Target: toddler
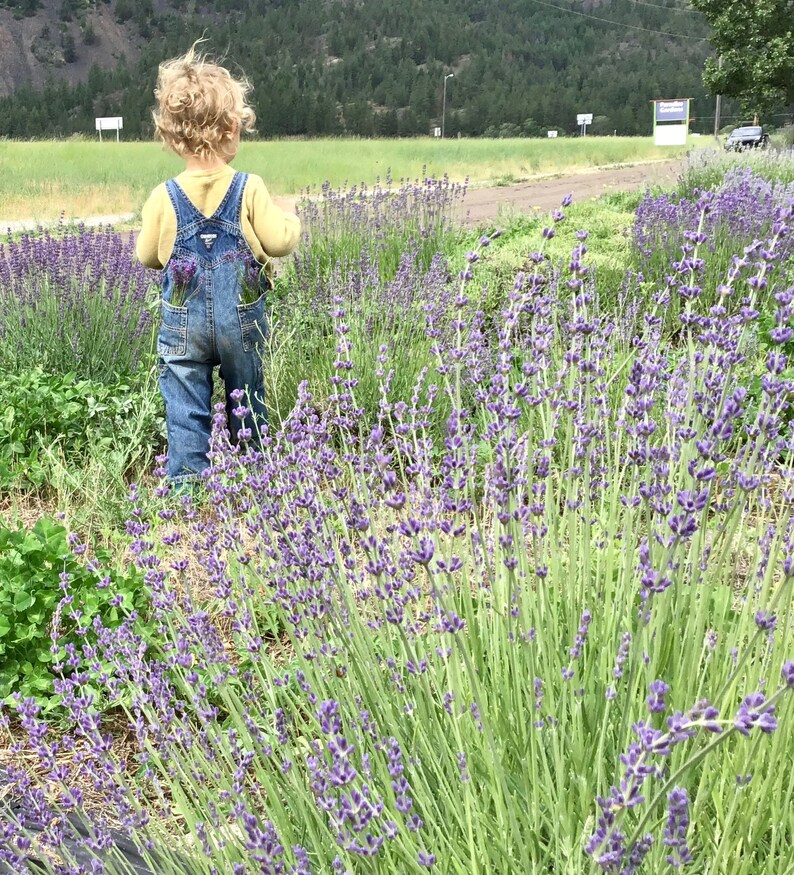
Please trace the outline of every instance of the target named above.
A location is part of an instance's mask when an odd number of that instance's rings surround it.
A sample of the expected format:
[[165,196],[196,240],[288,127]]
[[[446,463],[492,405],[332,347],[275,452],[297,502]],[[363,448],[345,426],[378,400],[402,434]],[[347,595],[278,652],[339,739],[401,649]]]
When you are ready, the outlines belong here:
[[[161,320],[156,346],[160,364],[160,387],[165,402],[168,443],[167,475],[173,484],[194,480],[208,465],[214,366],[218,366],[225,385],[227,413],[232,440],[256,431],[266,420],[261,348],[267,335],[266,293],[272,284],[272,257],[287,255],[296,245],[300,234],[300,220],[276,204],[259,176],[236,172],[228,165],[239,149],[241,130],[252,131],[256,116],[246,100],[251,85],[234,77],[223,67],[197,54],[195,46],[184,56],[161,64],[156,89],[157,107],[153,114],[157,136],[186,162],[184,172],[154,189],[142,210],[142,229],[135,246],[139,260],[150,268],[163,268]],[[243,422],[231,412],[243,403],[251,413]],[[242,402],[232,400],[234,389],[246,392]]]

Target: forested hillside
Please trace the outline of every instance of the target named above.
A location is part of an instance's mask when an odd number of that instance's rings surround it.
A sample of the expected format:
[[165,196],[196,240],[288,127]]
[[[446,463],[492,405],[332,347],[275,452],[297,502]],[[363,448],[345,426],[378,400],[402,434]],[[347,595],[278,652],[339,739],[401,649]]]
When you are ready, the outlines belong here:
[[441,122],[443,79],[448,72],[446,135],[543,135],[548,128],[574,133],[577,112],[594,113],[593,133],[639,134],[651,131],[651,98],[693,96],[696,131],[711,129],[714,100],[706,96],[701,80],[703,64],[710,51],[705,22],[681,0],[437,0],[157,0],[0,0],[0,136],[33,137],[93,132],[95,115],[123,115],[125,138],[149,137],[153,85],[158,62],[187,48],[194,39],[205,34],[209,51],[223,55],[230,66],[244,70],[254,83],[260,136],[350,133],[361,135],[423,135]]

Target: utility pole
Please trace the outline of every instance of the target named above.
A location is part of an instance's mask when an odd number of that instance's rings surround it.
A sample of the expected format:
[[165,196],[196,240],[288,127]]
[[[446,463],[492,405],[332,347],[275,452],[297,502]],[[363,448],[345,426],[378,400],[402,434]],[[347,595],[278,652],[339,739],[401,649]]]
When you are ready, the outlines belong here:
[[454,73],[451,73],[444,76],[443,85],[442,115],[441,138],[442,140],[445,135],[445,119],[446,101],[447,79],[454,77]]
[[[716,94],[715,115],[714,135],[715,139],[719,144],[720,117],[721,111],[721,94]],[[722,69],[722,58],[721,55],[718,59],[718,69]]]

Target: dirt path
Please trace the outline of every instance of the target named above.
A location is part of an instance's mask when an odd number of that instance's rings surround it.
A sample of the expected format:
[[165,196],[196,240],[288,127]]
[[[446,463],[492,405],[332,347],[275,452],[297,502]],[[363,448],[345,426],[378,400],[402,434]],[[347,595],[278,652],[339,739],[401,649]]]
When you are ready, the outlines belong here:
[[466,225],[475,226],[497,219],[501,212],[514,212],[547,211],[558,207],[565,194],[572,193],[575,201],[589,200],[607,192],[636,190],[655,184],[672,185],[676,180],[684,164],[683,159],[587,170],[575,170],[553,177],[548,177],[500,187],[470,188],[465,197],[461,219]]

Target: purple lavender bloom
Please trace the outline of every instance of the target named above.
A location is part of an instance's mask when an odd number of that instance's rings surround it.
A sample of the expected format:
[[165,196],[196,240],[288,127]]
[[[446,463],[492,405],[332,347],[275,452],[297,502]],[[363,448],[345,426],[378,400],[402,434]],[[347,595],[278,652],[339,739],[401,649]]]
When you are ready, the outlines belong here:
[[167,289],[167,284],[164,284],[164,296],[168,298],[168,303],[173,307],[184,307],[191,290],[192,282],[198,271],[198,264],[191,256],[177,256],[168,263],[166,270],[170,284],[170,293]]
[[686,835],[689,822],[688,808],[689,804],[688,794],[684,788],[675,787],[668,795],[668,815],[663,844],[671,850],[666,857],[667,862],[677,869],[691,862],[692,857],[687,844]]
[[777,616],[764,611],[759,610],[756,614],[754,619],[757,626],[760,630],[770,632],[774,630],[777,622]]
[[588,632],[592,617],[588,609],[581,614],[580,623],[575,640],[574,645],[570,648],[569,653],[572,658],[578,658],[587,639]]
[[[573,661],[579,658],[587,638],[592,616],[589,610],[585,610],[580,617],[580,622],[574,642],[572,646],[569,650],[569,655]],[[562,675],[565,680],[570,680],[574,675],[574,670],[572,666],[562,668]]]
[[193,258],[182,256],[174,259],[169,262],[168,271],[175,286],[179,286],[184,291],[197,273],[198,266],[196,262]]
[[620,646],[616,657],[615,664],[612,671],[612,675],[616,680],[622,678],[623,674],[623,667],[627,659],[632,640],[632,636],[630,632],[624,632],[622,637]]
[[744,698],[734,720],[734,728],[743,735],[749,735],[753,727],[757,727],[761,731],[768,734],[776,730],[778,726],[777,719],[774,715],[776,709],[774,705],[768,705],[765,695],[758,690]]
[[656,680],[650,684],[649,690],[650,694],[647,699],[648,710],[652,713],[661,713],[666,709],[665,696],[670,688],[663,680]]

